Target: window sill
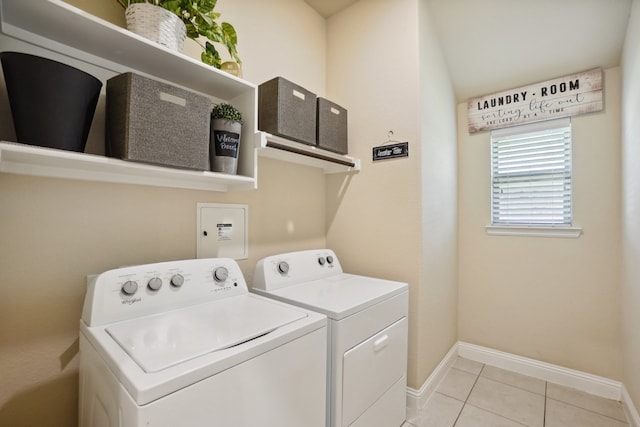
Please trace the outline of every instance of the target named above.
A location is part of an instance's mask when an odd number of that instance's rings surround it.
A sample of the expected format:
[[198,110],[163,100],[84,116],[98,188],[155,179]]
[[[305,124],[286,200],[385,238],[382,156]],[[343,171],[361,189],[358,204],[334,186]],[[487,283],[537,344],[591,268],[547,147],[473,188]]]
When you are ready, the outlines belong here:
[[532,227],[502,226],[486,226],[485,229],[487,234],[493,236],[515,236],[538,237],[569,238],[578,238],[582,233],[582,228],[576,227]]

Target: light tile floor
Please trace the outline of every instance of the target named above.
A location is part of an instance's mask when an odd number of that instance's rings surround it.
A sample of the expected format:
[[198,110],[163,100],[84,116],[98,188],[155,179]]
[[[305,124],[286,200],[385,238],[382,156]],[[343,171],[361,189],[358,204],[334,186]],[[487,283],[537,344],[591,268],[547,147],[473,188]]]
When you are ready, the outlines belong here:
[[409,413],[403,427],[604,427],[624,427],[628,425],[621,402],[602,398],[566,387],[466,359],[458,357],[433,395],[416,415]]

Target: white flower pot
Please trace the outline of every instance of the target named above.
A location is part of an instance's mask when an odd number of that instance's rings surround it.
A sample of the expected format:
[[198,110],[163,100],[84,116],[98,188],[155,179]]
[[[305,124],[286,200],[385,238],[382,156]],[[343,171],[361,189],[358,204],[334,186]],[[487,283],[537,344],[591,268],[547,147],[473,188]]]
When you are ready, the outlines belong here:
[[178,52],[182,52],[184,41],[186,37],[186,28],[184,22],[175,14],[159,6],[154,5],[150,3],[133,3],[126,8],[125,15],[128,29],[135,33]]

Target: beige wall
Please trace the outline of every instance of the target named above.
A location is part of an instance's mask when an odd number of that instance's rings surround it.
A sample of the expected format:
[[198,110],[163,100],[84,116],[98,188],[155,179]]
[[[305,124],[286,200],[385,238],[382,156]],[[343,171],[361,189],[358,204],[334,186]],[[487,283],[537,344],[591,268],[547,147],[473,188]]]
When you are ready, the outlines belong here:
[[638,117],[640,117],[640,1],[634,1],[627,33],[623,58],[622,77],[622,257],[623,261],[622,276],[622,293],[621,297],[623,350],[624,382],[635,404],[635,408],[640,409],[640,279],[640,220],[640,170],[637,165],[640,160],[640,131],[638,127]]
[[[220,21],[226,21],[233,25],[238,35],[238,51],[242,62],[243,78],[258,85],[276,76],[282,76],[320,95],[325,94],[326,20],[301,0],[273,0],[268,2],[251,0],[219,0],[215,9],[221,14]],[[66,2],[119,26],[125,27],[124,11],[116,0],[65,0]],[[187,38],[184,48],[184,53],[198,60],[203,49],[195,42]],[[216,45],[224,61],[230,59],[228,51]]]
[[465,341],[618,380],[622,380],[621,357],[619,270],[620,249],[620,69],[614,68],[605,71],[605,111],[572,118],[573,147],[574,224],[583,228],[584,235],[577,239],[487,236],[484,228],[490,221],[490,187],[489,133],[468,134],[466,127],[466,103],[458,105],[459,165],[459,339]]
[[[408,282],[410,287],[410,311],[408,385],[417,390],[456,340],[455,223],[455,104],[443,60],[431,28],[425,3],[414,0],[359,1],[328,21],[327,89],[329,96],[349,109],[350,153],[362,159],[362,172],[352,176],[332,176],[327,181],[327,243],[343,258],[346,269],[353,272]],[[372,147],[384,144],[391,129],[395,140],[409,141],[409,157],[372,163]]]
[[[417,56],[417,0],[391,0],[369,1],[358,1],[351,7],[328,20],[328,93],[349,111],[349,152],[362,160],[362,170],[354,176],[330,176],[327,181],[327,243],[343,258],[345,271],[408,282],[410,287],[409,358],[408,381],[410,386],[420,386],[416,376],[417,356],[417,322],[419,309],[417,302],[421,281],[420,262],[420,156],[419,97],[415,89],[419,83]],[[389,130],[393,130],[395,137],[409,142],[410,157],[371,163],[372,147],[386,143]]]
[[448,71],[431,18],[427,2],[420,2],[420,68],[421,127],[422,137],[421,194],[422,213],[421,222],[422,247],[421,266],[423,275],[419,302],[420,318],[418,339],[419,345],[417,367],[420,386],[458,339],[457,214],[457,176],[458,172],[457,155],[456,104]]
[[[77,424],[78,376],[78,326],[85,290],[85,275],[124,265],[195,257],[196,202],[245,203],[249,205],[249,260],[239,262],[248,281],[259,258],[275,253],[326,246],[325,227],[325,177],[320,170],[268,159],[259,158],[258,191],[222,193],[85,182],[0,174],[0,300],[0,426],[23,427],[71,427]],[[245,77],[257,84],[273,76],[282,75],[321,93],[325,86],[325,21],[303,3],[297,1],[253,2],[251,7],[246,6],[247,1],[220,2],[220,7],[233,3],[225,12],[225,18],[237,26],[246,49],[240,51],[244,60]],[[122,12],[114,0],[74,0],[88,4],[114,22]],[[101,150],[104,109],[100,107],[96,115],[89,146]],[[2,37],[2,48],[22,48],[38,54],[42,51]],[[10,121],[0,121],[0,139],[13,139]],[[0,116],[9,117],[4,85],[0,84]],[[104,80],[109,74],[71,60],[73,66],[84,67]],[[261,40],[278,49],[261,53],[254,49]]]
[[[410,323],[409,386],[417,390],[458,339],[617,379],[623,379],[637,404],[640,399],[639,335],[640,289],[637,285],[640,230],[636,224],[640,209],[637,167],[631,162],[639,156],[634,120],[640,112],[640,102],[629,94],[625,99],[624,166],[623,212],[619,210],[620,127],[620,69],[606,70],[605,112],[574,118],[575,220],[585,234],[577,240],[487,236],[483,230],[489,219],[488,134],[467,135],[465,105],[455,106],[448,74],[430,18],[428,3],[420,0],[362,0],[326,21],[300,0],[220,1],[218,8],[239,32],[244,78],[257,84],[279,74],[348,108],[350,153],[363,160],[360,174],[323,176],[320,170],[259,158],[258,190],[230,194],[60,180],[0,174],[0,331],[0,425],[63,427],[76,425],[78,324],[87,274],[126,264],[195,257],[195,206],[197,202],[249,203],[249,258],[240,265],[250,281],[256,260],[268,254],[324,246],[334,248],[349,271],[409,282],[410,288]],[[371,147],[385,143],[389,129],[394,131],[394,138],[409,141],[410,158],[371,163]],[[625,94],[638,93],[640,53],[637,42],[628,43],[624,74]],[[68,0],[91,12],[123,26],[122,11],[114,0]],[[6,120],[8,108],[3,88],[0,92],[0,139],[12,139]],[[617,218],[623,215],[625,267],[622,292],[619,287],[620,231]],[[98,151],[102,141],[102,99],[89,144]],[[629,40],[640,40],[640,18],[636,1]],[[188,53],[196,57],[200,52],[190,44]],[[622,333],[619,310],[623,300]]]
[[[294,82],[321,96],[325,96],[326,72],[326,20],[304,2],[299,0],[273,0],[267,1],[245,0],[219,0],[216,9],[222,13],[221,20],[227,20],[233,24],[239,35],[239,50],[243,64],[243,78],[258,84],[277,76],[281,76]],[[223,58],[228,58],[228,53],[224,52]]]

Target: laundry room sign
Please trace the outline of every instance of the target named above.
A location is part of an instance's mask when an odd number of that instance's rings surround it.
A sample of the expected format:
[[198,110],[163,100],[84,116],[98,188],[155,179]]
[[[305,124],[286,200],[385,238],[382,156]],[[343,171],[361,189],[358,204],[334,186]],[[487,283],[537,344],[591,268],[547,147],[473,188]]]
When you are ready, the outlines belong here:
[[596,68],[591,70],[497,93],[468,100],[468,131],[471,133],[516,125],[530,122],[571,116],[603,110],[602,68]]

